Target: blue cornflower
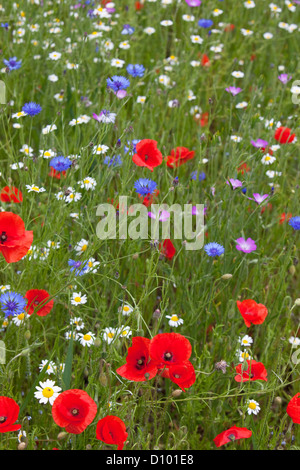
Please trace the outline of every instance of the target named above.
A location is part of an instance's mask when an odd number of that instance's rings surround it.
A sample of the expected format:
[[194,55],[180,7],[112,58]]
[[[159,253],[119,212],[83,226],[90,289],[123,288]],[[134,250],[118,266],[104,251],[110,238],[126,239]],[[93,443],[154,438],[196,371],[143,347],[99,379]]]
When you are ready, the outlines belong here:
[[128,74],[133,76],[134,77],[143,77],[144,75],[145,69],[143,65],[137,64],[129,64],[126,69]]
[[223,246],[215,242],[211,242],[213,243],[209,243],[204,246],[204,249],[208,255],[212,257],[219,256],[223,254],[225,250]]
[[213,25],[213,21],[209,19],[200,19],[198,22],[198,26],[202,27],[203,28],[209,28]]
[[128,24],[125,24],[123,27],[123,31],[122,29],[121,34],[125,35],[129,34],[129,35],[133,34],[133,33],[135,30],[136,29]]
[[129,147],[126,147],[124,144],[124,151],[125,155],[129,150],[130,154],[130,155],[134,155],[136,152],[136,146],[139,141],[140,143],[140,140],[138,139],[134,139],[130,142],[131,141],[127,141],[127,143]]
[[113,91],[117,93],[119,90],[123,90],[129,87],[130,86],[130,82],[126,77],[120,76],[112,76],[111,78],[107,78],[107,85],[109,89],[110,87]]
[[34,102],[28,102],[27,104],[26,102],[22,108],[22,111],[28,115],[33,116],[34,116],[40,113],[42,109],[42,107],[38,104]]
[[121,166],[122,164],[122,160],[120,155],[116,155],[112,157],[105,157],[104,161],[102,162],[110,167],[113,166],[113,167],[117,166]]
[[17,57],[13,57],[6,60],[7,59],[3,59],[3,62],[9,70],[9,71],[16,70],[20,68],[22,63],[22,60],[20,60],[18,61]]
[[296,217],[292,217],[289,221],[289,225],[293,227],[291,228],[294,228],[294,230],[300,230],[300,216],[294,216]]
[[135,181],[134,186],[136,191],[139,195],[144,196],[152,194],[155,190],[157,186],[157,184],[155,181],[145,178],[140,178],[139,180]]
[[18,315],[24,312],[25,307],[27,304],[27,300],[21,295],[15,292],[4,292],[0,297],[0,301],[2,310],[5,312],[5,318],[11,315]]
[[198,171],[193,171],[191,174],[191,179],[193,180],[197,180],[197,178],[200,182],[201,181],[206,179],[206,174],[204,172],[200,172],[198,175]]
[[50,164],[51,167],[60,172],[64,171],[68,169],[69,169],[72,164],[72,161],[66,157],[60,156],[59,156],[51,159]]
[[86,262],[77,261],[70,259],[69,258],[68,265],[72,267],[71,268],[70,271],[75,273],[75,276],[81,276],[86,273],[86,272],[88,269],[88,263]]
[[7,23],[1,23],[1,27],[5,28],[7,31],[9,28],[9,23],[5,22]]

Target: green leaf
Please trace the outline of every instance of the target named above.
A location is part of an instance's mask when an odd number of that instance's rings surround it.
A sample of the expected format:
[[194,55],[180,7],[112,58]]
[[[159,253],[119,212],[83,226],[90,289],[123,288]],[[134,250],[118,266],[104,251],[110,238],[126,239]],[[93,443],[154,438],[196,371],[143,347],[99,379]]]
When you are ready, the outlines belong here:
[[73,350],[73,330],[72,328],[71,336],[68,348],[65,366],[62,378],[62,387],[64,391],[70,389],[71,377],[72,370]]

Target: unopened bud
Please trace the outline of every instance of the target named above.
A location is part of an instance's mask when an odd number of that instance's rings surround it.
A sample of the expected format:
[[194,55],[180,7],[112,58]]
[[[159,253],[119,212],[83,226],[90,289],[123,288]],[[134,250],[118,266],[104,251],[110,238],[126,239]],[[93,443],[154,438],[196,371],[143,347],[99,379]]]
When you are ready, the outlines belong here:
[[28,329],[24,334],[25,339],[28,340],[29,340],[31,336],[31,333]]
[[87,444],[86,446],[86,450],[92,450],[92,448],[91,444]]
[[146,380],[149,380],[150,376],[150,374],[149,373],[145,373],[144,376]]
[[300,298],[297,298],[295,301],[295,305],[298,306],[300,306]]
[[30,348],[27,348],[21,351],[21,356],[28,356],[30,352]]
[[181,389],[177,389],[172,392],[172,397],[173,397],[177,398],[178,397],[182,394],[182,390]]
[[65,439],[68,435],[68,433],[66,432],[60,432],[57,436],[57,438],[59,441]]
[[105,387],[107,386],[107,378],[106,376],[102,371],[99,377],[100,384]]
[[96,338],[94,342],[94,347],[100,347],[101,346],[101,342],[100,338]]
[[289,268],[289,273],[293,276],[295,275],[296,271],[296,269],[294,265],[291,265]]
[[221,279],[228,280],[232,278],[233,277],[232,274],[229,273],[227,274],[222,275]]
[[28,445],[24,442],[20,442],[22,443],[19,443],[18,448],[18,450],[25,450],[27,446]]
[[274,404],[278,406],[280,406],[282,403],[282,398],[278,396],[277,396],[274,401]]

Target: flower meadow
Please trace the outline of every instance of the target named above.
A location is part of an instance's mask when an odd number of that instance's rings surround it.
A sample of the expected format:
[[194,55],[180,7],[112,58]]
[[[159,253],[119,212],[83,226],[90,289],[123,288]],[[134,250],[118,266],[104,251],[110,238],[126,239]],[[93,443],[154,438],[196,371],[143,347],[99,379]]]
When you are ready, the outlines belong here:
[[[17,3],[9,0],[0,5],[0,341],[0,450],[134,450],[296,450],[300,448],[300,342],[299,241],[300,219],[299,177],[300,55],[300,0],[238,0],[97,0],[27,0]],[[188,251],[186,239],[157,237],[102,239],[97,233],[97,224],[106,219],[96,214],[98,205],[109,202],[116,210],[116,227],[125,208],[119,205],[119,196],[127,196],[129,203],[145,206],[149,220],[161,225],[173,217],[169,210],[153,211],[153,204],[192,204],[192,217],[198,216],[197,204],[204,204],[203,248]]]

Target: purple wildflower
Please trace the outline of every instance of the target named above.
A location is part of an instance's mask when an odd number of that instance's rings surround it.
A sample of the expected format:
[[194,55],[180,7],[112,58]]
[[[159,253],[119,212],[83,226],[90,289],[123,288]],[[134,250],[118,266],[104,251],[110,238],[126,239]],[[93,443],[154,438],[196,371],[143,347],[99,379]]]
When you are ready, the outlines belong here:
[[250,238],[249,238],[246,240],[242,237],[236,240],[237,243],[236,248],[238,251],[242,251],[245,253],[249,253],[256,250],[257,248],[255,241]]

